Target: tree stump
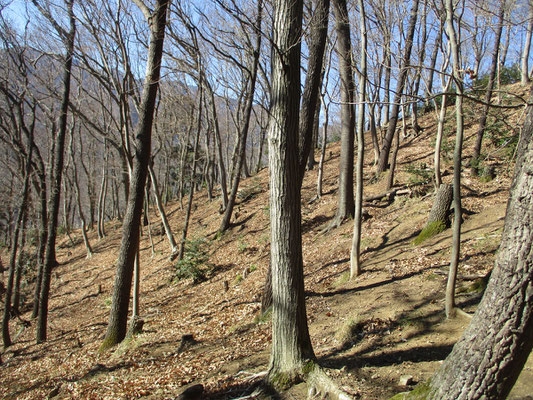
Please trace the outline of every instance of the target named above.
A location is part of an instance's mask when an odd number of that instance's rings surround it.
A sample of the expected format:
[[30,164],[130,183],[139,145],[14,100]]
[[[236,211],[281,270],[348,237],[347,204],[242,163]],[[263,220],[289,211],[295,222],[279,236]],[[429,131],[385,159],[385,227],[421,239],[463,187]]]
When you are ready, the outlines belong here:
[[449,217],[451,204],[453,199],[453,185],[449,184],[441,184],[436,192],[434,203],[430,212],[428,220],[424,228],[414,241],[414,244],[418,245],[428,238],[433,236],[441,232],[450,226],[450,221]]

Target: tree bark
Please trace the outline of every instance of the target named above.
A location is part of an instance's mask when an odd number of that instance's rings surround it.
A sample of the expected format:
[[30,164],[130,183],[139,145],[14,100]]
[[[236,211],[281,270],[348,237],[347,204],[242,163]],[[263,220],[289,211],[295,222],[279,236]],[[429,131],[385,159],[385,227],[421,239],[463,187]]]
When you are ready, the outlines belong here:
[[507,208],[502,239],[491,277],[482,300],[470,324],[447,358],[430,381],[427,399],[451,400],[460,399],[505,399],[516,381],[533,347],[533,199],[533,178],[531,162],[533,158],[533,106],[529,107],[517,152],[517,160]]
[[272,94],[272,107],[269,128],[270,204],[272,285],[273,303],[272,330],[272,344],[269,375],[269,380],[276,386],[281,380],[289,382],[301,374],[305,361],[314,357],[308,330],[305,304],[301,233],[301,195],[298,170],[299,166],[298,138],[300,91],[300,47],[302,16],[302,0],[275,0],[274,5],[273,39],[276,50],[273,57]]
[[126,212],[124,220],[122,240],[119,252],[110,316],[105,338],[101,348],[105,349],[121,342],[126,334],[128,311],[134,263],[139,246],[140,221],[144,199],[144,192],[150,157],[153,119],[159,82],[165,30],[169,0],[157,0],[153,12],[149,11],[147,7],[139,0],[134,0],[144,13],[150,29],[150,39],[145,78],[139,112],[139,120],[135,133],[136,149],[133,159],[133,168]]
[[330,0],[315,0],[315,10],[310,25],[309,61],[308,62],[306,78],[302,95],[302,103],[300,111],[300,121],[299,126],[300,138],[299,143],[300,157],[299,166],[300,181],[302,181],[305,173],[306,163],[309,159],[313,145],[313,135],[315,126],[318,126],[319,104],[319,97],[323,75],[322,73],[328,28]]

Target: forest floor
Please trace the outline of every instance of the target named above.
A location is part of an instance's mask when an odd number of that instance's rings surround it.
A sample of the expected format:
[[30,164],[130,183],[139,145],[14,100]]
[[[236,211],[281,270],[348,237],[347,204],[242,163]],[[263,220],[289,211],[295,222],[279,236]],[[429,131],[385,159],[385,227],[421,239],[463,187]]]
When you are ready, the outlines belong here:
[[[269,260],[268,169],[242,182],[240,199],[234,215],[232,228],[220,238],[215,236],[221,219],[218,200],[209,201],[205,190],[195,195],[189,238],[197,240],[197,254],[205,252],[209,261],[202,266],[209,279],[200,283],[176,279],[176,262],[169,262],[169,243],[160,230],[159,218],[155,210],[151,213],[153,249],[145,226],[141,246],[141,315],[145,322],[143,332],[108,352],[99,352],[109,314],[117,253],[121,238],[121,224],[115,220],[106,225],[107,237],[99,241],[94,231],[89,236],[96,254],[87,260],[80,233],[73,231],[70,238],[61,236],[58,243],[59,266],[53,271],[47,343],[35,344],[35,323],[24,329],[22,321],[30,321],[31,283],[27,283],[24,315],[10,322],[15,344],[3,352],[0,370],[0,397],[8,399],[132,399],[175,399],[187,385],[202,383],[205,388],[205,398],[238,398],[250,394],[259,379],[256,374],[268,368],[271,335],[269,318],[258,318],[262,291]],[[434,112],[420,118],[422,133],[405,137],[400,148],[396,188],[409,188],[411,193],[364,204],[370,217],[363,222],[363,274],[352,281],[348,279],[349,259],[353,225],[351,220],[332,230],[324,230],[335,214],[340,144],[329,144],[324,171],[324,195],[315,201],[317,169],[305,173],[302,195],[303,251],[308,320],[311,338],[318,361],[338,384],[356,399],[386,399],[410,387],[400,385],[400,376],[411,375],[415,384],[431,377],[469,322],[465,316],[447,320],[444,315],[444,290],[450,257],[451,228],[415,247],[412,242],[424,225],[432,205],[431,169],[436,122]],[[508,150],[486,139],[485,164],[496,166],[497,178],[487,182],[471,176],[466,166],[462,178],[464,217],[457,301],[462,310],[473,314],[482,294],[476,280],[490,272],[501,236],[513,164]],[[530,399],[533,392],[533,363],[531,357],[509,399]],[[386,176],[374,181],[371,149],[365,161],[365,197],[385,192]],[[443,157],[444,181],[452,181],[453,120],[450,108]],[[509,134],[517,134],[525,116],[521,110],[499,114]],[[166,205],[175,236],[180,238],[184,212],[175,201]],[[476,108],[466,118],[465,167],[474,141]],[[280,395],[286,399],[306,399],[308,390],[303,383]],[[182,342],[183,335],[193,335],[194,341]],[[511,90],[524,91],[516,84]]]

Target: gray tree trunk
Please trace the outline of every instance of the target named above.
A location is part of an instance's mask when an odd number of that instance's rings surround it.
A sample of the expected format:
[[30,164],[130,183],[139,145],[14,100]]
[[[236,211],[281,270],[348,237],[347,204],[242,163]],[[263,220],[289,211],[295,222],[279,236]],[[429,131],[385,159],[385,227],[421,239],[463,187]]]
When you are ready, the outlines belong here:
[[159,82],[168,5],[170,0],[157,0],[152,12],[139,0],[134,0],[143,12],[150,28],[150,42],[148,50],[146,73],[142,94],[139,112],[139,120],[136,130],[135,138],[136,142],[131,182],[123,228],[123,234],[118,258],[112,302],[109,321],[104,341],[101,348],[105,349],[121,342],[126,334],[129,303],[135,258],[139,247],[140,222],[144,198],[144,192],[150,157],[153,119]]
[[445,306],[446,316],[449,318],[454,316],[455,312],[455,291],[457,271],[459,262],[460,250],[462,210],[461,203],[461,180],[463,133],[464,129],[463,102],[463,82],[461,72],[462,68],[460,62],[459,42],[454,25],[455,18],[452,0],[446,0],[446,28],[450,42],[452,55],[453,77],[456,88],[456,102],[455,106],[456,120],[456,139],[454,153],[454,169],[453,186],[454,208],[454,219],[453,230],[452,251],[447,284],[446,291]]
[[408,395],[404,398],[449,400],[466,399],[506,399],[517,379],[533,347],[533,196],[533,177],[532,170],[533,150],[533,107],[529,107],[517,152],[517,160],[509,198],[500,248],[496,257],[494,269],[482,300],[470,324],[447,358],[426,387],[425,395]]
[[366,92],[367,74],[367,34],[365,9],[363,0],[358,0],[360,18],[361,50],[361,57],[359,81],[358,111],[357,118],[357,153],[356,176],[356,192],[353,234],[350,257],[350,277],[353,278],[361,274],[362,270],[360,259],[360,250],[362,222],[363,184],[364,151],[365,147],[364,136],[364,121]]
[[228,202],[220,225],[219,232],[225,232],[230,226],[231,219],[240,181],[241,173],[246,154],[246,145],[253,102],[257,77],[262,37],[261,27],[263,8],[262,0],[259,0],[257,5],[256,36],[256,41],[253,56],[252,64],[250,69],[249,86],[246,96],[246,101],[242,125],[239,135],[237,150],[237,156],[238,158],[233,179],[232,188],[228,198]]
[[524,47],[522,51],[521,58],[521,84],[525,85],[530,82],[529,71],[529,57],[532,37],[533,31],[533,0],[528,0],[528,18],[529,20],[527,24],[526,38],[524,43]]
[[332,222],[332,227],[340,225],[344,219],[353,216],[355,206],[354,199],[354,163],[355,119],[354,97],[355,85],[353,75],[352,55],[350,25],[346,2],[346,0],[334,0],[332,2],[336,20],[337,42],[337,47],[339,55],[339,70],[341,85],[341,149],[339,171],[339,184],[336,216]]
[[273,41],[278,51],[273,55],[272,96],[273,100],[269,128],[270,204],[271,239],[272,291],[273,297],[272,340],[269,379],[275,386],[282,381],[289,382],[301,374],[305,361],[314,357],[307,324],[304,289],[301,232],[301,196],[298,171],[299,165],[298,137],[300,94],[300,45],[302,17],[302,0],[275,0],[274,5]]
[[53,161],[51,172],[51,184],[49,204],[48,235],[46,244],[39,304],[37,328],[36,333],[38,344],[47,340],[48,304],[52,269],[57,265],[55,249],[62,177],[63,172],[65,139],[67,127],[67,118],[71,81],[71,76],[74,52],[74,42],[76,27],[73,9],[74,0],[67,0],[66,3],[69,21],[69,31],[65,31],[41,5],[37,0],[32,0],[33,4],[37,7],[43,16],[48,19],[63,39],[66,51],[63,68],[63,93],[60,107],[59,126],[54,138],[54,146]]

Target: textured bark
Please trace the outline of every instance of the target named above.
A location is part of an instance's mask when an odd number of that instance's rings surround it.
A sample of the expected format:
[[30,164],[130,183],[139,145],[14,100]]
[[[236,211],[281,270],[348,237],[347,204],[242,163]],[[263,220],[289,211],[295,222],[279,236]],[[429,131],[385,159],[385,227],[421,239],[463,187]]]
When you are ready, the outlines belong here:
[[110,316],[105,338],[101,348],[105,349],[119,343],[124,339],[126,332],[129,302],[135,258],[139,247],[139,228],[144,198],[144,191],[150,158],[152,126],[159,81],[168,4],[170,0],[157,0],[154,10],[151,14],[148,9],[142,8],[143,4],[138,0],[150,26],[150,41],[148,53],[146,72],[139,112],[139,119],[135,136],[136,143],[130,189],[124,222],[122,239],[117,262],[117,267]]
[[346,0],[333,0],[332,4],[335,13],[337,37],[337,47],[339,55],[339,70],[341,85],[341,149],[339,171],[339,185],[336,215],[331,226],[338,226],[345,219],[353,216],[355,206],[354,199],[354,162],[355,120],[354,97],[355,85],[353,76],[352,55],[350,25],[346,2]]
[[528,357],[533,345],[533,196],[533,171],[532,167],[533,153],[533,109],[530,105],[518,149],[518,155],[508,203],[506,216],[500,249],[497,255],[494,269],[482,300],[469,326],[446,360],[431,380],[429,398],[442,400],[471,399],[505,399],[513,386]]
[[302,0],[275,0],[274,5],[273,40],[278,51],[273,55],[272,96],[272,108],[269,129],[270,205],[272,285],[273,303],[272,328],[272,343],[269,378],[275,384],[281,373],[288,381],[301,373],[305,361],[314,357],[308,330],[305,302],[303,272],[301,232],[301,195],[298,172],[299,163],[298,138],[300,91],[300,44],[302,17]]
[[66,51],[64,60],[63,83],[63,93],[60,107],[59,126],[54,138],[54,148],[50,184],[50,196],[48,209],[50,213],[48,220],[48,235],[46,244],[39,303],[38,318],[36,334],[38,344],[47,340],[48,304],[52,269],[57,265],[55,249],[60,200],[61,186],[64,162],[64,149],[67,126],[67,118],[71,81],[71,76],[74,51],[74,41],[76,29],[73,7],[74,0],[67,0],[67,6],[70,28],[68,32],[58,26],[52,16],[42,8],[37,0],[32,0],[39,10],[56,28],[58,34],[63,38]]
[[453,185],[449,184],[441,184],[437,190],[434,202],[427,221],[426,226],[433,223],[437,222],[441,222],[445,225],[449,225],[449,214],[450,208],[453,198]]
[[377,173],[380,174],[387,168],[390,150],[394,136],[397,124],[400,107],[400,102],[404,89],[408,72],[408,65],[410,61],[413,42],[418,12],[419,0],[414,0],[411,10],[406,41],[400,69],[400,73],[397,81],[397,85],[386,135],[383,141],[382,148],[380,152],[380,158],[377,167]]

